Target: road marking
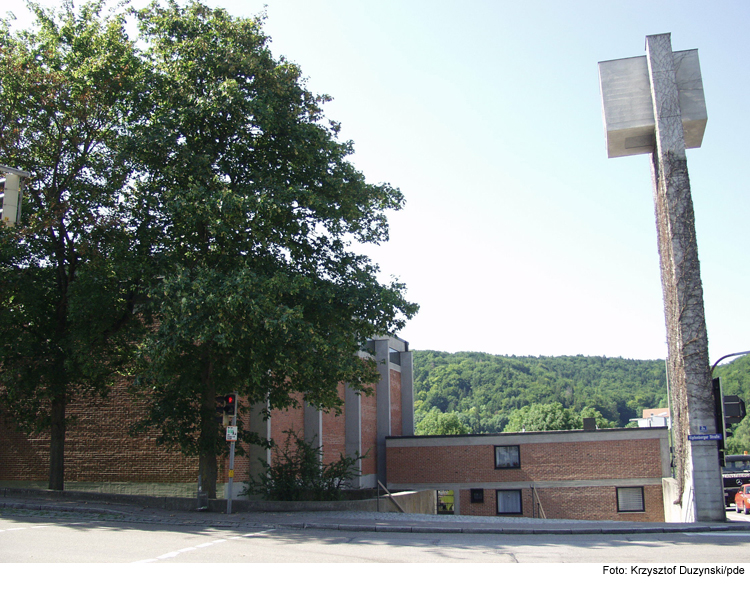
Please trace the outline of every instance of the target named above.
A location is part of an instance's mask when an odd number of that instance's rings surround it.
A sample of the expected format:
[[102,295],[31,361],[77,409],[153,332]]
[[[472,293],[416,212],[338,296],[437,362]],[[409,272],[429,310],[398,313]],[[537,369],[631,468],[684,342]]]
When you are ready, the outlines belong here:
[[750,532],[685,532],[685,535],[692,536],[735,536],[746,537],[750,536]]
[[185,548],[178,550],[166,553],[156,558],[153,558],[135,561],[136,564],[141,563],[149,563],[174,558],[182,553],[192,551],[201,548],[207,548],[214,545],[226,542],[230,540],[239,540],[260,535],[274,531],[273,529],[272,529],[249,533],[241,536],[234,536],[227,538],[221,538],[192,547]]

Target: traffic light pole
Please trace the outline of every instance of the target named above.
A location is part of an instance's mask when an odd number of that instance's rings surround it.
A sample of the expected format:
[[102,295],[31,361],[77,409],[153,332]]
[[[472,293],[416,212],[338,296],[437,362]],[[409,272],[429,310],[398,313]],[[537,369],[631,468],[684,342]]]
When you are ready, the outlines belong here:
[[[232,509],[232,494],[234,470],[235,446],[235,441],[231,441],[230,445],[229,466],[228,492],[227,501],[227,508],[226,513],[231,515]],[[236,426],[236,414],[232,419],[232,427]]]
[[715,362],[711,368],[711,377],[712,375],[714,370],[719,363],[725,359],[732,357],[740,356],[748,354],[750,354],[750,351],[743,351],[745,352],[734,353],[722,356]]
[[[235,444],[235,440],[230,441],[229,470],[228,487],[227,494],[227,506],[226,513],[231,515],[232,509],[232,494],[234,474]],[[237,415],[237,399],[235,395],[234,402],[234,408],[231,423],[231,427],[236,427]]]
[[722,433],[722,439],[718,441],[719,459],[721,467],[725,466],[724,453],[724,446],[727,436],[730,424],[738,423],[745,415],[745,410],[744,403],[738,396],[724,396],[722,392],[720,378],[713,378],[713,373],[718,364],[725,359],[750,354],[750,350],[745,352],[734,353],[722,356],[711,366],[712,391],[714,400],[714,404],[716,423],[716,431]]

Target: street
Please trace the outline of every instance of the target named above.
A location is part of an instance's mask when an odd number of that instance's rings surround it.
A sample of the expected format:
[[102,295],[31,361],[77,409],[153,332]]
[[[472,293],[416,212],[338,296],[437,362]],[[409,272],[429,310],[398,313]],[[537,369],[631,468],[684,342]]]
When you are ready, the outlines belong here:
[[92,519],[68,520],[59,514],[37,515],[28,511],[5,512],[0,519],[0,562],[5,563],[293,563],[541,563],[664,563],[668,564],[717,563],[747,563],[750,556],[750,531],[728,532],[643,534],[536,534],[532,535],[379,533],[373,532],[344,532],[332,530],[254,529],[211,528],[181,525],[119,522]]

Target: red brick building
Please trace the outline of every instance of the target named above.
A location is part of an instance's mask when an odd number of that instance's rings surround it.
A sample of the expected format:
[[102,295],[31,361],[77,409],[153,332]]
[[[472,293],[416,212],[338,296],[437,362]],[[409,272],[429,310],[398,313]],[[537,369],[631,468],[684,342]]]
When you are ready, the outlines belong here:
[[665,518],[661,479],[670,477],[670,460],[667,428],[648,429],[616,429],[471,435],[404,437],[387,437],[388,488],[392,490],[409,489],[454,490],[454,513],[466,515],[510,515],[564,519],[611,520],[664,522]]
[[[454,513],[470,515],[513,515],[531,517],[641,521],[665,521],[663,484],[670,478],[670,460],[667,428],[615,429],[453,436],[414,436],[412,355],[406,342],[396,338],[378,338],[370,342],[370,352],[377,362],[381,377],[374,396],[364,397],[342,384],[338,394],[344,402],[343,413],[338,416],[311,408],[299,394],[300,406],[284,411],[273,411],[265,422],[261,407],[252,408],[244,426],[283,445],[286,430],[292,429],[322,449],[325,464],[344,456],[365,455],[359,466],[361,474],[352,484],[358,488],[375,488],[379,479],[391,490],[454,490]],[[123,384],[112,389],[110,397],[94,406],[73,402],[68,411],[79,418],[69,426],[66,444],[66,489],[168,496],[194,496],[197,490],[198,461],[156,445],[156,433],[131,438],[127,430],[147,412],[142,401],[133,399]],[[0,415],[0,486],[48,486],[49,437],[24,437]],[[246,455],[236,457],[234,497],[244,488],[240,483],[263,468],[258,458],[271,462],[270,451],[251,447]],[[219,496],[227,496],[228,465],[225,459],[220,465]]]
[[[143,494],[193,496],[197,490],[198,458],[189,458],[156,445],[156,432],[132,438],[128,429],[146,414],[145,404],[128,393],[125,382],[113,387],[108,398],[94,404],[74,400],[68,407],[68,415],[78,417],[68,426],[65,454],[65,485],[67,489]],[[285,430],[294,429],[306,439],[323,448],[324,462],[334,461],[342,454],[353,456],[355,451],[367,457],[360,462],[361,475],[354,484],[362,488],[375,487],[377,479],[385,482],[385,436],[413,433],[412,355],[406,342],[396,338],[383,337],[371,340],[370,347],[381,374],[375,396],[365,397],[342,385],[338,393],[345,402],[343,413],[338,416],[315,409],[303,403],[298,408],[272,412],[270,420],[264,422],[257,407],[245,421],[247,426],[283,445]],[[15,486],[48,487],[49,436],[29,437],[17,431],[5,416],[0,415],[0,487]],[[256,460],[259,455],[270,462],[270,456],[265,450],[251,449],[248,455],[235,457],[235,481],[241,483],[251,470],[255,473],[263,467]],[[228,464],[226,458],[220,463],[219,496],[225,493],[223,485],[228,479]],[[239,483],[233,487],[233,497],[244,489]]]
[[[370,350],[377,363],[381,378],[375,386],[375,396],[361,396],[343,383],[339,385],[339,396],[344,403],[342,414],[338,416],[318,410],[304,403],[297,408],[282,412],[272,411],[270,420],[264,422],[262,406],[252,409],[245,427],[282,444],[285,438],[284,432],[290,429],[303,434],[305,439],[316,446],[322,446],[324,463],[335,461],[342,455],[352,457],[357,453],[365,458],[359,462],[360,475],[352,482],[353,488],[376,488],[378,478],[383,484],[386,479],[386,458],[385,445],[386,437],[413,434],[413,373],[412,354],[408,348],[408,343],[396,337],[373,339],[370,343]],[[262,467],[257,457],[271,464],[271,451],[252,447],[245,468],[255,475]]]

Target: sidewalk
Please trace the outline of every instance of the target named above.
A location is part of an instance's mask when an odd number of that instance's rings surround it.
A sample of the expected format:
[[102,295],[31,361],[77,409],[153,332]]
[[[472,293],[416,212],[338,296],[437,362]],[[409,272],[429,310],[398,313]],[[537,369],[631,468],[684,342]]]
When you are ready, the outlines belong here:
[[[128,497],[124,495],[99,495],[95,493],[58,492],[20,489],[0,489],[0,512],[4,509],[58,512],[108,521],[240,529],[270,528],[315,529],[357,532],[485,534],[648,534],[696,532],[750,532],[750,521],[728,521],[724,523],[651,523],[600,521],[549,520],[518,517],[484,517],[363,512],[357,511],[247,512],[234,511],[229,515],[223,512],[202,512],[181,508],[161,508],[152,505],[165,500],[153,498],[144,503],[143,497]],[[235,501],[232,506],[241,504]]]

